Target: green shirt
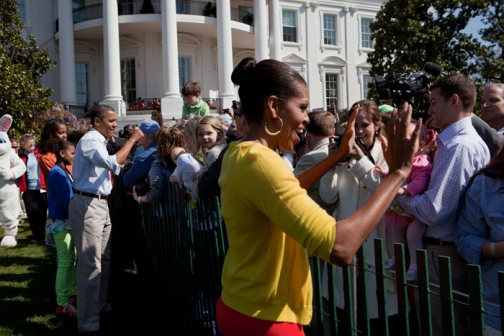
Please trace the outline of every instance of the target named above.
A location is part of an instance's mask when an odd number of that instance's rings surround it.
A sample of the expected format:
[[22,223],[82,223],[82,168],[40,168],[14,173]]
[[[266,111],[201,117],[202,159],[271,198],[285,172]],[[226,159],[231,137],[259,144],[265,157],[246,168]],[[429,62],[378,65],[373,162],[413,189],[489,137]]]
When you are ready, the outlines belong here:
[[210,109],[207,103],[205,102],[200,98],[198,103],[194,105],[188,104],[187,103],[183,105],[182,117],[184,118],[185,116],[190,115],[201,116],[201,117],[210,115]]

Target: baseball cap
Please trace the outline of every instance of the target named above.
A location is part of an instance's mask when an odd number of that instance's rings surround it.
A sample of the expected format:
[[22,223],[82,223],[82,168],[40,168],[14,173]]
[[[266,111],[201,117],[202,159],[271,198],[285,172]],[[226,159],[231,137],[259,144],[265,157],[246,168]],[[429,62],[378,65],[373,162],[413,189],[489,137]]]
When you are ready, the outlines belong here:
[[140,130],[145,133],[153,134],[157,133],[156,132],[160,127],[158,123],[156,121],[152,120],[145,120],[147,121],[143,121],[140,125]]

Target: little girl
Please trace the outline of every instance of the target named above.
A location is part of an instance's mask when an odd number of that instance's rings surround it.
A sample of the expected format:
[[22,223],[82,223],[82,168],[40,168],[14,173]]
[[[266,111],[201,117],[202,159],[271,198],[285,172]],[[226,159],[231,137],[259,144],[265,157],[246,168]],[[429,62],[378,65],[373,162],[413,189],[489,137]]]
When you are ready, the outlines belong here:
[[194,173],[191,181],[196,182],[200,177],[219,156],[222,151],[226,146],[226,141],[225,136],[226,132],[223,126],[219,120],[212,116],[206,116],[201,119],[195,129],[194,138],[195,145],[192,154],[197,160],[203,164],[203,168],[198,172]]
[[[402,206],[396,201],[394,201],[384,216],[385,226],[393,228],[393,243],[407,243],[410,256],[410,264],[406,276],[406,281],[417,281],[417,267],[416,250],[423,248],[422,239],[426,229],[425,225],[416,219],[404,214]],[[423,149],[429,147],[424,140],[426,131],[422,129],[419,149],[414,159],[412,169],[405,185],[399,189],[398,196],[413,196],[426,190],[432,170],[432,166],[429,155],[425,154]],[[386,262],[385,268],[388,270],[395,268],[395,257],[393,257]],[[410,133],[414,131],[415,125],[411,123],[410,128]],[[432,137],[429,141],[433,141]]]
[[60,140],[57,145],[54,151],[56,154],[56,163],[49,172],[47,184],[48,184],[48,218],[46,226],[46,241],[53,239],[57,250],[58,262],[55,287],[57,299],[56,315],[77,316],[77,309],[75,261],[75,247],[71,236],[68,209],[69,203],[73,196],[72,185],[73,179],[70,171],[66,167],[72,165],[75,151],[75,146],[71,143],[65,140]]

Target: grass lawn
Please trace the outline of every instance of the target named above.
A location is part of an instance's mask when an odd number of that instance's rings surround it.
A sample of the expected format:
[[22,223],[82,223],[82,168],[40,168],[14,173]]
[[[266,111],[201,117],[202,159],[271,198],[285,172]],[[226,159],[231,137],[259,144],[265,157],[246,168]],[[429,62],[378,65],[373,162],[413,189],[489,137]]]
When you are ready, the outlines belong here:
[[[48,335],[77,335],[76,318],[66,317],[57,317],[54,313],[56,306],[54,285],[56,270],[56,250],[42,244],[36,245],[29,244],[31,233],[26,222],[19,227],[18,246],[14,248],[0,248],[0,336],[9,335],[37,336]],[[175,315],[176,307],[171,306],[164,300],[157,296],[154,283],[150,286],[143,285],[133,270],[127,270],[121,277],[112,284],[116,290],[115,300],[112,301],[113,312],[101,318],[101,335],[181,335],[181,328]]]

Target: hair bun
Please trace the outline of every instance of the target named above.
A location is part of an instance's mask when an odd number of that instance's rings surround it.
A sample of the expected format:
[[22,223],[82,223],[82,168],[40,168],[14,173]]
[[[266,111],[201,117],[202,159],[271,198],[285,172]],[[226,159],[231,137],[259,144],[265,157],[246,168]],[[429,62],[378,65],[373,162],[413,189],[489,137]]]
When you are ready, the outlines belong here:
[[240,62],[233,71],[231,77],[232,82],[236,85],[240,86],[248,80],[250,79],[252,71],[256,64],[256,60],[252,57],[248,57],[243,59]]

